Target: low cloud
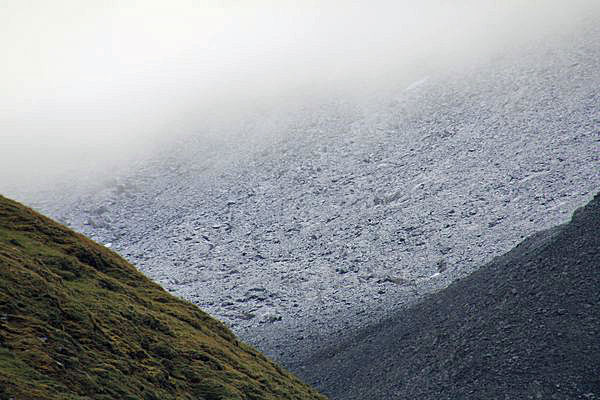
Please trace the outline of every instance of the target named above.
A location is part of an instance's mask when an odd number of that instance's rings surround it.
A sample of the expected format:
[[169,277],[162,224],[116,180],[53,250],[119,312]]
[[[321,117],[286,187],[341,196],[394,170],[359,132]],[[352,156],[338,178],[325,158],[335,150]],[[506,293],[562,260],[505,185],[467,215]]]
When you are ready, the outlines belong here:
[[236,119],[256,107],[268,109],[285,104],[311,103],[322,97],[358,96],[369,90],[392,87],[421,78],[429,72],[491,57],[503,49],[543,38],[555,32],[576,29],[583,18],[600,14],[600,5],[596,0],[546,1],[499,0],[350,1],[185,1],[43,1],[7,0],[1,15],[3,62],[0,66],[0,192],[9,186],[36,185],[72,170],[99,171],[162,145],[175,135],[190,133],[202,135],[202,126]]

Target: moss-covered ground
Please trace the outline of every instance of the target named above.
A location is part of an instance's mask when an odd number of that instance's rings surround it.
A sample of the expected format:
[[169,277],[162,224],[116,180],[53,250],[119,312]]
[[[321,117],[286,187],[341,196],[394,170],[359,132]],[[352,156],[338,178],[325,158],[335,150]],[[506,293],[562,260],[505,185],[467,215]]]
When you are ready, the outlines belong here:
[[236,339],[228,328],[190,303],[172,296],[115,253],[20,204],[0,196],[0,399],[143,399],[147,400],[188,399],[325,399],[321,395],[269,360],[256,350]]

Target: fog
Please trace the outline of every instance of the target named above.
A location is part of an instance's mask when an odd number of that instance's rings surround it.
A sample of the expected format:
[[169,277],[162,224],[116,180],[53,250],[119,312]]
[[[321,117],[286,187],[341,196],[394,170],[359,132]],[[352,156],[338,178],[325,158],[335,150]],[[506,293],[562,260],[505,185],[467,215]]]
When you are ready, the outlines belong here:
[[[543,39],[548,34],[576,29],[582,18],[600,12],[598,0],[513,0],[335,1],[329,0],[309,1],[263,0],[233,1],[151,0],[94,1],[59,0],[51,1],[3,0],[0,10],[2,60],[0,68],[0,192],[48,185],[65,174],[105,171],[164,145],[178,135],[204,135],[206,126],[230,123],[258,109],[293,111],[294,107],[331,98],[359,98],[367,92],[410,84],[432,72],[490,58],[510,48]],[[237,133],[230,130],[232,140]]]

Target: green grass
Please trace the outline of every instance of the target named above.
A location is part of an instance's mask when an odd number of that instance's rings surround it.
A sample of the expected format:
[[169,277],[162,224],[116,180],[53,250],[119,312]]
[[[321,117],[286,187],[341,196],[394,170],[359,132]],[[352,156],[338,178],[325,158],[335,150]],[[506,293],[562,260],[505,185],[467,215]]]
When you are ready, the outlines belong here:
[[239,341],[226,326],[191,304],[169,294],[112,251],[15,202],[0,196],[0,399],[161,399],[252,399],[325,399],[321,395],[275,364],[251,347]]

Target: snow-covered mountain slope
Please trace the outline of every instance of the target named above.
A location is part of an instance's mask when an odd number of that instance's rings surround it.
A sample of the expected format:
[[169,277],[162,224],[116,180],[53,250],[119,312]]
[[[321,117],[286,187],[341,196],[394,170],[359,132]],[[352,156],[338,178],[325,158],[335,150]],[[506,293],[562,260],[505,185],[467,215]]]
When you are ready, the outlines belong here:
[[588,29],[530,45],[527,49],[507,49],[505,54],[463,68],[422,76],[411,84],[391,87],[364,100],[340,100],[316,104],[282,114],[267,112],[229,127],[243,133],[209,141],[200,136],[185,137],[158,156],[105,183],[66,197],[53,192],[21,199],[116,250],[168,290],[193,302],[228,324],[239,335],[282,362],[314,350],[353,329],[384,317],[387,311],[448,284],[509,249],[531,233],[566,221],[573,210],[588,201],[600,185],[600,29],[591,24]]

